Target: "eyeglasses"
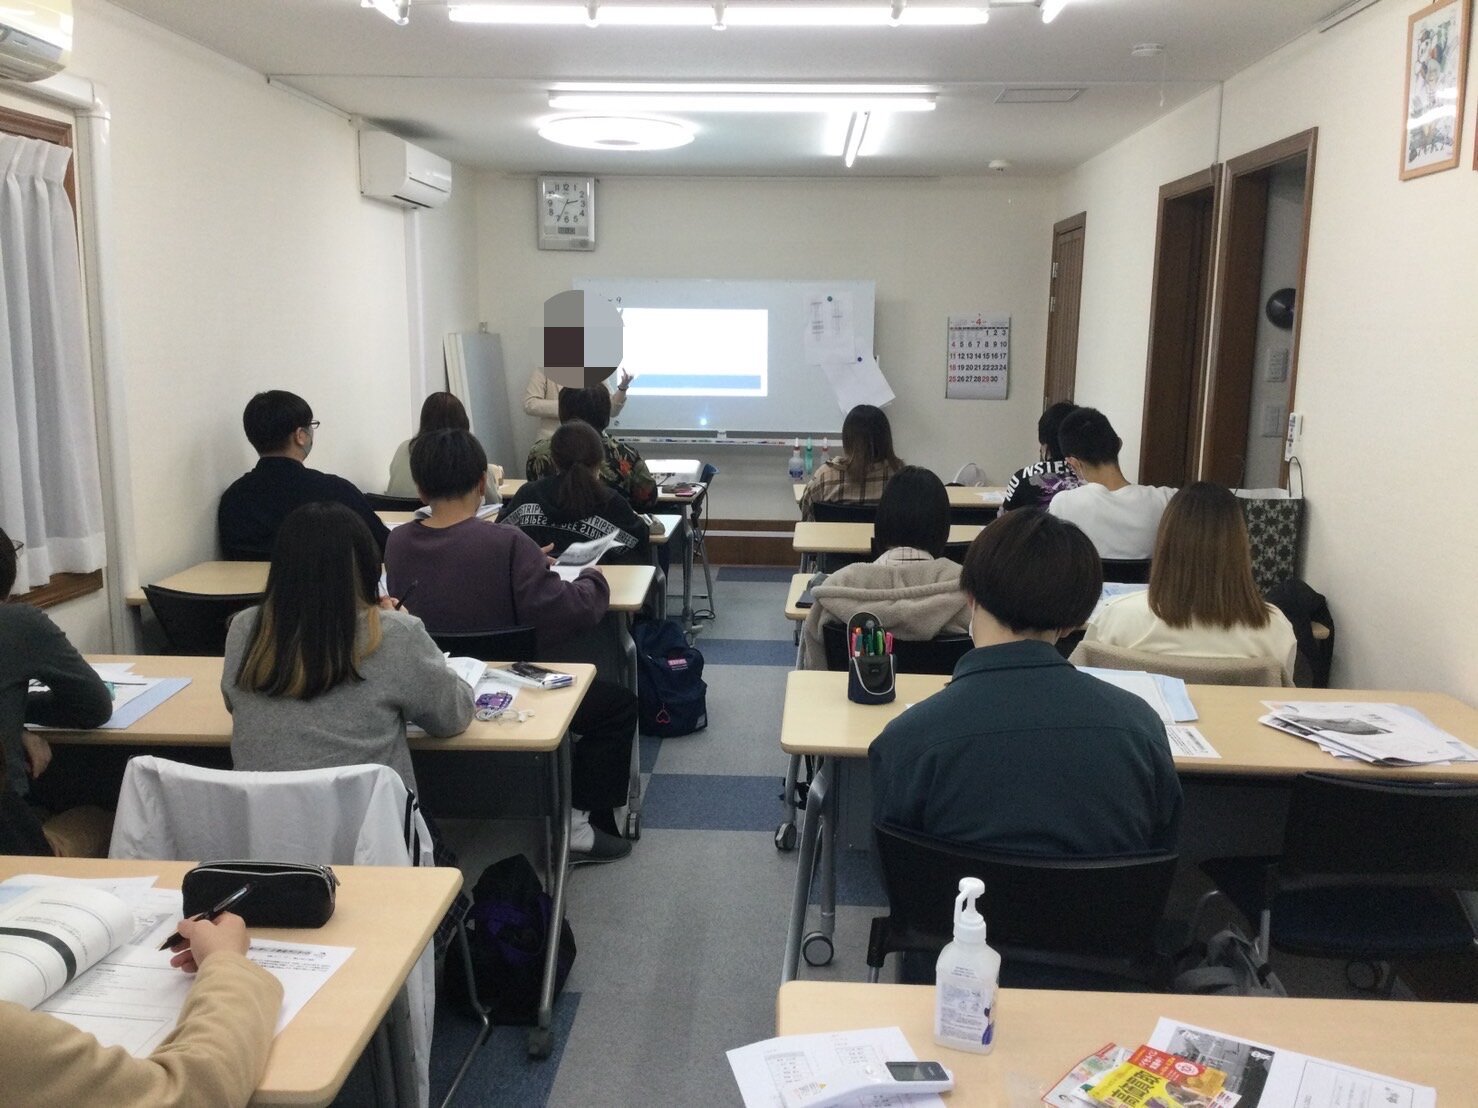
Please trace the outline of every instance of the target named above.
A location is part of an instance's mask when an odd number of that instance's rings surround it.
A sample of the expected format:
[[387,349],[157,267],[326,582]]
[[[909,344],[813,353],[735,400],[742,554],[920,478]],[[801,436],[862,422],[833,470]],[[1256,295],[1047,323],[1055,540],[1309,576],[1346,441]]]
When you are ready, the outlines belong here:
[[312,420],[306,425],[310,430],[315,430],[321,425],[321,421],[317,420]]

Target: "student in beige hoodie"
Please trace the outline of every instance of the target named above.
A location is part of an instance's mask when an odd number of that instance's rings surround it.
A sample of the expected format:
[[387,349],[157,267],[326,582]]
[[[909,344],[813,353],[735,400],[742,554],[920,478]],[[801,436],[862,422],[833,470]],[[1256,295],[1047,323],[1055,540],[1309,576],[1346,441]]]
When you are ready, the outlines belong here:
[[812,590],[815,602],[803,625],[800,662],[801,669],[827,669],[821,629],[826,622],[847,622],[854,613],[865,610],[878,617],[884,627],[902,640],[926,640],[945,634],[963,634],[968,630],[969,616],[966,600],[960,586],[961,565],[941,556],[949,533],[949,502],[944,485],[934,473],[919,466],[905,466],[887,482],[879,502],[874,529],[874,548],[881,553],[874,561],[849,565],[832,574]]

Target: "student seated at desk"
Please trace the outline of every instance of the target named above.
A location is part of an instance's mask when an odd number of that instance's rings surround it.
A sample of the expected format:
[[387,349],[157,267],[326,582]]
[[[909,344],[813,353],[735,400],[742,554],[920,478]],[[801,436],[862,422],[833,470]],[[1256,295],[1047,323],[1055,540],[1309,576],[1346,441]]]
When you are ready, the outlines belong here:
[[617,544],[602,560],[646,563],[650,528],[619,492],[601,481],[600,470],[605,458],[601,436],[589,424],[577,419],[561,424],[549,442],[555,473],[524,484],[503,507],[497,518],[524,531],[541,546],[551,546],[556,557],[573,543],[614,537]]
[[1006,487],[1002,510],[1007,511],[1023,507],[1046,508],[1056,493],[1078,487],[1082,482],[1066,461],[1060,447],[1058,432],[1063,419],[1077,408],[1072,402],[1062,401],[1049,406],[1038,419],[1039,461],[1015,471]]
[[[566,418],[558,409],[558,397],[567,389],[551,380],[542,367],[532,372],[526,387],[523,410],[529,415],[539,419],[538,438],[549,439],[556,427]],[[619,372],[618,386],[612,391],[604,382],[600,387],[607,390],[610,397],[611,416],[618,414],[625,406],[633,376],[624,369]]]
[[1133,560],[1151,558],[1161,516],[1174,490],[1169,488],[1130,484],[1118,464],[1122,442],[1105,416],[1094,408],[1079,408],[1065,416],[1058,430],[1059,445],[1069,465],[1084,483],[1080,487],[1056,492],[1047,509],[1054,515],[1077,525],[1091,540],[1101,558]]
[[[631,445],[610,435],[606,429],[614,412],[611,395],[602,384],[583,389],[565,388],[560,390],[558,402],[561,425],[572,420],[583,420],[600,434],[603,453],[599,474],[602,481],[625,497],[635,510],[648,511],[658,500],[659,488],[639,452]],[[552,431],[534,443],[526,462],[526,478],[532,482],[554,474],[557,470],[552,457]]]
[[376,602],[381,557],[364,523],[344,505],[314,503],[295,510],[284,520],[271,562],[263,604],[237,613],[228,627],[221,690],[233,717],[231,751],[236,770],[295,770],[373,763],[395,768],[412,792],[416,787],[406,736],[406,722],[416,723],[432,736],[447,737],[462,733],[474,718],[471,691],[450,669],[419,619],[393,608],[390,597]]
[[302,504],[333,501],[345,506],[363,519],[377,547],[382,551],[389,532],[355,485],[342,478],[307,468],[304,463],[313,447],[318,423],[306,401],[290,392],[273,390],[255,394],[243,412],[244,431],[260,458],[255,468],[233,482],[221,497],[218,512],[218,530],[224,557],[229,560],[269,560],[278,530],[287,515]]
[[[553,572],[537,543],[517,528],[476,518],[486,480],[486,458],[480,443],[467,431],[441,431],[417,438],[410,460],[420,496],[431,506],[431,517],[402,525],[393,532],[386,553],[387,585],[436,633],[480,633],[522,626],[535,628],[540,647],[552,647],[598,626],[609,607],[609,586],[603,573],[590,566],[568,583]],[[636,696],[618,683],[596,679],[575,713],[570,727],[580,737],[573,750],[571,848],[577,861],[603,862],[627,855],[632,845],[618,836],[613,809],[626,803],[631,752],[638,716]]]
[[265,1071],[283,995],[280,981],[245,958],[249,939],[241,917],[225,912],[214,921],[185,919],[177,927],[188,946],[177,945],[170,964],[196,974],[174,1030],[150,1056],[136,1059],[120,1046],[103,1047],[94,1036],[49,1014],[30,1011],[14,1003],[0,1002],[0,1097],[8,1108],[55,1108],[94,1105],[109,1108],[169,1108],[173,1106],[246,1106]]
[[964,595],[960,590],[961,565],[942,556],[950,532],[948,492],[938,476],[923,467],[905,466],[888,482],[879,501],[874,528],[874,548],[882,553],[872,562],[852,563],[832,574],[812,590],[815,602],[803,625],[799,669],[827,669],[822,633],[823,623],[848,622],[854,613],[865,610],[873,614],[900,640],[928,640],[943,634],[963,634],[968,628],[969,617]]
[[[26,602],[0,603],[0,787],[15,795],[5,801],[8,812],[40,835],[40,821],[20,799],[29,793],[29,780],[41,776],[51,760],[51,749],[45,737],[25,729],[25,723],[83,729],[97,728],[112,715],[112,701],[107,686],[44,612]],[[0,601],[9,596],[17,577],[17,554],[24,547],[0,530]],[[29,691],[32,679],[49,687],[44,693]]]
[[[443,391],[430,394],[422,404],[417,435],[423,435],[437,430],[452,429],[470,431],[470,421],[463,403],[453,393]],[[398,446],[390,464],[389,477],[385,495],[414,499],[418,494],[411,472],[409,458],[414,437],[403,442]],[[488,503],[498,503],[497,482],[501,480],[502,470],[497,466],[490,466],[494,478],[489,484]]]
[[869,749],[875,819],[945,840],[986,849],[1054,856],[1132,854],[1175,848],[1183,798],[1163,725],[1155,711],[1137,697],[1077,670],[1056,651],[1055,641],[1087,620],[1102,590],[1100,562],[1084,533],[1036,508],[1009,513],[985,528],[969,547],[961,580],[970,602],[972,649],[957,665],[950,684],[892,721]]
[[1116,597],[1105,603],[1086,629],[1085,640],[1160,654],[1202,658],[1266,659],[1281,665],[1287,678],[1293,675],[1298,644],[1291,624],[1280,610],[1264,601],[1255,584],[1245,519],[1233,492],[1212,482],[1196,482],[1175,493],[1161,520],[1147,590]]
[[876,502],[892,476],[903,467],[903,463],[894,453],[890,424],[885,413],[874,405],[857,405],[844,418],[842,433],[842,453],[816,469],[804,491],[800,503],[801,519],[808,520],[815,518],[811,505],[818,501]]

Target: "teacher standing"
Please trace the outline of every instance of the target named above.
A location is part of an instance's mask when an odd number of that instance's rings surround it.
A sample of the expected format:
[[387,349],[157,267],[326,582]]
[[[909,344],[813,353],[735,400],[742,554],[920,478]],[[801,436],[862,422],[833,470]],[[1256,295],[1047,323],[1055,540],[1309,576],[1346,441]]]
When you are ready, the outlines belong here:
[[[548,378],[543,368],[537,368],[531,374],[526,390],[523,406],[525,413],[540,420],[538,438],[548,438],[559,425],[558,406],[558,395],[562,387]],[[621,370],[617,388],[611,391],[611,417],[618,415],[624,406],[632,379],[631,373]]]

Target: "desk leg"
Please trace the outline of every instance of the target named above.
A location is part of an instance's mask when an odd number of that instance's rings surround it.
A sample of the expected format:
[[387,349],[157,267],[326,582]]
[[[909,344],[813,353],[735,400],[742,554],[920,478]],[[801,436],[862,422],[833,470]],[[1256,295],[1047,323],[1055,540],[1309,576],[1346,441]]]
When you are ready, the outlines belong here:
[[804,945],[803,950],[811,964],[828,964],[831,960],[835,927],[836,903],[836,854],[839,835],[839,804],[841,767],[837,759],[831,758],[826,761],[832,768],[820,802],[823,807],[823,829],[820,844],[820,934],[826,938],[824,960],[818,962],[812,959]]
[[552,1013],[556,986],[559,940],[563,926],[570,843],[572,739],[567,732],[553,756],[551,791],[556,800],[553,817],[555,848],[551,861],[553,879],[550,892],[552,904],[542,985],[536,1026],[529,1030],[528,1053],[531,1058],[548,1058],[552,1047]]
[[802,946],[802,935],[805,923],[813,874],[817,859],[818,837],[822,832],[823,808],[830,786],[833,759],[823,757],[820,761],[809,790],[807,803],[801,818],[801,834],[797,862],[797,871],[789,920],[782,971],[782,983],[796,979]]
[[692,605],[692,575],[694,555],[693,529],[688,509],[685,507],[683,514],[685,537],[683,563],[683,597],[682,620],[684,630],[690,633],[695,630]]
[[[640,733],[633,740],[628,797],[627,814],[625,822],[625,837],[633,841],[639,840],[642,803],[642,788],[640,754]],[[620,628],[626,662],[625,683],[634,696],[638,694],[639,671],[635,643],[631,631],[632,615],[622,612]]]

